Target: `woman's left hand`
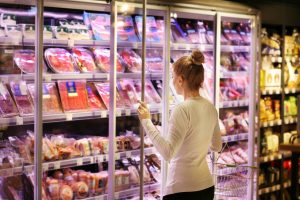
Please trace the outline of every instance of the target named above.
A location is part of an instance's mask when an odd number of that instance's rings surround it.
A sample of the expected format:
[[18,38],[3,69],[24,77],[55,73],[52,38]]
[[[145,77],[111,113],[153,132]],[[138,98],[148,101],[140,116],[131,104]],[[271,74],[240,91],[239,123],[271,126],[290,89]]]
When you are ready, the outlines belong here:
[[138,115],[140,120],[145,119],[151,119],[150,111],[149,110],[146,103],[141,101],[139,101],[140,104],[137,111],[138,111]]

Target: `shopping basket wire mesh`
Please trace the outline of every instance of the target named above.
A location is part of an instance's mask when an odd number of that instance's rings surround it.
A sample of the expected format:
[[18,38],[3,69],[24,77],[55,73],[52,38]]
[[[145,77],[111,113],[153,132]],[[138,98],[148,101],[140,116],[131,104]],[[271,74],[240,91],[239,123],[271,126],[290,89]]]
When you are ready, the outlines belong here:
[[[231,199],[229,200],[238,199],[246,199],[247,195],[247,191],[248,185],[252,184],[257,170],[257,167],[244,164],[237,164],[237,157],[233,155],[232,151],[226,142],[218,156],[217,154],[215,161],[211,155],[212,166],[211,171],[214,178],[215,186],[215,194],[216,200],[220,200]],[[232,163],[228,163],[220,162],[220,157],[223,152],[227,151],[227,155],[231,157]]]

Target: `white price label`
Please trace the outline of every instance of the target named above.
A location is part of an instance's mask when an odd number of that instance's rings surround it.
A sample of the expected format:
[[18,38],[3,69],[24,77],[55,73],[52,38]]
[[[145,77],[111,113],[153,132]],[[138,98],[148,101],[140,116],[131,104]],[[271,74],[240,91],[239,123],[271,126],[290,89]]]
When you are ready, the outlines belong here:
[[133,47],[134,49],[138,49],[138,43],[134,42],[136,43],[133,43]]
[[278,156],[278,159],[282,159],[282,155],[280,153]]
[[11,49],[5,49],[4,52],[4,54],[13,54],[15,52]]
[[61,162],[54,162],[54,169],[60,169],[61,168],[60,163]]
[[122,110],[121,109],[117,109],[116,112],[116,116],[119,117],[120,117],[122,112],[121,113]]
[[272,161],[274,160],[274,156],[272,154],[270,157],[271,162]]
[[296,61],[296,58],[294,57],[292,57],[291,61],[294,62]]
[[100,195],[102,196],[99,196],[95,199],[100,200],[104,200],[104,195]]
[[289,88],[285,88],[284,90],[287,95],[289,92]]
[[294,123],[294,119],[292,117],[290,120],[290,123]]
[[187,44],[186,46],[186,50],[191,50],[191,48],[190,44]]
[[70,39],[68,41],[68,47],[72,48],[73,46],[74,48],[74,40]]
[[116,153],[115,156],[115,160],[119,160],[120,158],[120,153]]
[[272,95],[273,94],[273,90],[271,89],[269,89],[269,94]]
[[128,116],[132,115],[131,114],[131,110],[130,109],[126,109],[125,111],[125,115]]
[[43,166],[43,170],[44,172],[49,170],[49,166],[48,163],[44,163]]
[[21,117],[17,116],[16,119],[16,125],[23,125],[24,124],[23,117]]
[[278,125],[281,125],[282,123],[281,119],[280,121],[279,119],[277,122]]
[[173,43],[174,50],[178,50],[179,46],[177,43]]
[[44,74],[45,83],[46,82],[51,82],[52,78],[51,74]]
[[271,60],[271,62],[276,62],[276,58],[274,57],[272,57]]
[[296,93],[296,89],[294,88],[292,88],[292,93]]
[[83,159],[82,158],[78,158],[77,161],[77,166],[82,166],[83,164]]
[[282,63],[282,57],[278,57],[277,59],[278,63]]
[[263,124],[263,127],[267,127],[268,125],[267,121],[266,123],[265,121]]
[[66,121],[72,121],[73,119],[73,114],[71,113],[66,113]]
[[106,80],[109,81],[110,79],[110,78],[109,74],[106,74]]
[[278,89],[274,92],[276,92],[276,94],[280,94],[280,89]]
[[97,157],[97,160],[99,163],[103,162],[103,156],[102,155]]
[[126,151],[126,157],[129,158],[132,156],[130,151]]
[[270,126],[274,126],[274,122],[272,121],[270,121]]
[[268,157],[264,157],[263,160],[265,162],[269,161],[268,160]]
[[106,118],[107,116],[107,111],[101,111],[101,118]]
[[116,194],[115,192],[115,199],[119,199],[120,197],[120,195],[118,191]]

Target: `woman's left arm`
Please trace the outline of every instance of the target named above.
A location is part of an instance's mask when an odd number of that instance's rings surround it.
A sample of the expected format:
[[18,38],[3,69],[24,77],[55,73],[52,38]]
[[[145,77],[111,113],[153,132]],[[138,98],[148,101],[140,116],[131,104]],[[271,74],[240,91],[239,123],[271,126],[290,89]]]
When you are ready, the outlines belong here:
[[[170,161],[175,154],[177,153],[183,142],[189,125],[189,121],[187,115],[182,109],[181,107],[177,106],[173,111],[170,118],[168,134],[166,138],[162,137],[160,133],[157,129],[153,124],[150,118],[151,117],[143,117],[143,112],[149,112],[147,108],[139,108],[139,114],[142,125],[147,135],[148,135],[152,142],[154,146],[166,161]],[[150,112],[149,115],[147,116],[150,116]]]

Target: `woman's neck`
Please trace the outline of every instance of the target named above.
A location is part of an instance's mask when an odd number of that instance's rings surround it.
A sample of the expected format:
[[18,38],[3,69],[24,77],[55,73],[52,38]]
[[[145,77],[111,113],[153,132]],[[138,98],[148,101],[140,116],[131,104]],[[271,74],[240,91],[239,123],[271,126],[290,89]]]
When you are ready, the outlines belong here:
[[200,97],[200,94],[198,90],[194,91],[184,91],[183,98],[184,96],[184,100],[186,100],[190,98]]

